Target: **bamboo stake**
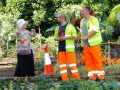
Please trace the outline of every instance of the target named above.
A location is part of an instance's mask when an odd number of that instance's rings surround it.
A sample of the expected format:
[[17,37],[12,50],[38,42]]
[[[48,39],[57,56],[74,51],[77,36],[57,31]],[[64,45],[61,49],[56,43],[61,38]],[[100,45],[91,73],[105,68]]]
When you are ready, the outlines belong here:
[[41,58],[41,49],[42,51],[41,46],[42,46],[41,43],[41,31],[40,33],[41,30],[39,25],[39,34],[40,38],[39,42],[40,46],[40,60]]
[[110,55],[110,44],[112,43],[109,43],[110,41],[109,39],[108,43],[108,65],[110,65],[111,56]]
[[[1,44],[0,45],[0,57],[2,57],[2,51]],[[1,42],[2,44],[2,39],[1,32],[0,30],[0,44]],[[1,59],[2,61],[2,58]]]

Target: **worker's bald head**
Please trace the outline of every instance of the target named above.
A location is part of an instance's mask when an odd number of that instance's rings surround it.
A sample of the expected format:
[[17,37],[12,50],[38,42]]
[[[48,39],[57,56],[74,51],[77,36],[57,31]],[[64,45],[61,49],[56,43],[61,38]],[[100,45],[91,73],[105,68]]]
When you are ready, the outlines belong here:
[[57,16],[63,19],[66,20],[66,18],[65,14],[60,14]]
[[60,23],[66,21],[66,17],[65,14],[59,14],[57,17],[58,22]]

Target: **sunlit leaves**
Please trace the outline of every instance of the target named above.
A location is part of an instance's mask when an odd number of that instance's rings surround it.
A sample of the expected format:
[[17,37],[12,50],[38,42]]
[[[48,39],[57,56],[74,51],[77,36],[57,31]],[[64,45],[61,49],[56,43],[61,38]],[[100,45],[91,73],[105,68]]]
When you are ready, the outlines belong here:
[[61,7],[63,8],[58,8],[55,13],[55,16],[61,13],[66,15],[68,21],[70,18],[72,13],[75,11],[77,19],[81,18],[80,17],[80,12],[81,6],[79,5],[68,5],[66,6]]
[[40,10],[36,11],[36,9],[33,13],[33,15],[34,13],[33,18],[35,25],[39,26],[39,25],[44,18],[46,12],[43,8],[43,10]]
[[120,24],[120,10],[117,15],[116,16],[116,17]]
[[112,26],[108,26],[105,31],[107,35],[112,36],[113,31],[114,33],[114,28]]

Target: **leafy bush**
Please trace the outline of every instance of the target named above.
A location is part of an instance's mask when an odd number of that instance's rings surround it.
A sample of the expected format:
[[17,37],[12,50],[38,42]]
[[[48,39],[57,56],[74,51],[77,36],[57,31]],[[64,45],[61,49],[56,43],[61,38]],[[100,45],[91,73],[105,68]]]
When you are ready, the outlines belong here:
[[120,24],[118,20],[117,21],[117,17],[116,17],[120,10],[120,4],[116,6],[112,9],[112,10],[109,17],[107,22],[107,26],[119,27]]
[[57,57],[57,49],[58,45],[57,47],[57,42],[55,41],[53,35],[52,37],[46,38],[45,44],[48,44],[49,52],[50,55],[56,57]]
[[119,41],[120,31],[120,4],[116,6],[112,9],[112,10],[109,16],[107,23],[107,27],[112,26],[114,30],[114,31],[111,36],[113,40],[114,38],[115,41]]
[[41,80],[37,81],[39,80],[34,81],[34,83],[33,84],[29,83],[26,82],[19,79],[15,81],[12,81],[0,80],[0,90],[29,90],[27,89],[36,90],[120,90],[120,86],[118,85],[116,81],[111,81],[104,83],[100,83],[95,81],[87,80],[82,80],[72,79],[68,82],[64,81],[59,81],[61,82],[54,83],[53,80],[47,79],[43,76],[41,76]]
[[120,69],[120,68],[119,64],[115,64],[107,66],[106,65],[105,70],[107,75],[119,75]]
[[35,73],[38,75],[42,74],[44,70],[44,60],[40,60],[42,61],[36,61],[35,64]]

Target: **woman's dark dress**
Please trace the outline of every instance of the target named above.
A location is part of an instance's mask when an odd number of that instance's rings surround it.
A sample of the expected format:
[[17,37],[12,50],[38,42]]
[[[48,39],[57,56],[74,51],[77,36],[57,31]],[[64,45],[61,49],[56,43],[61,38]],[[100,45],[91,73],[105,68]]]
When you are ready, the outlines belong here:
[[17,59],[18,61],[16,67],[14,76],[22,77],[29,76],[27,77],[34,76],[35,76],[34,70],[35,72],[34,65],[34,60],[32,51],[31,49],[31,54],[29,55],[18,55],[17,53]]

